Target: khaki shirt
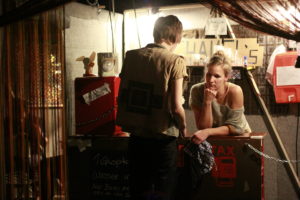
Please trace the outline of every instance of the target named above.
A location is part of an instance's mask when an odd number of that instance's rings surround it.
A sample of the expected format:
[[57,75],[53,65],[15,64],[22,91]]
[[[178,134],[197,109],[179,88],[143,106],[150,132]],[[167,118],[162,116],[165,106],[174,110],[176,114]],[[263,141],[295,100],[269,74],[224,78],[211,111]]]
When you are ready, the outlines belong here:
[[118,100],[118,105],[117,122],[124,130],[140,136],[151,137],[154,135],[165,135],[178,137],[179,133],[171,114],[170,105],[170,96],[171,92],[170,87],[171,81],[174,80],[187,77],[185,61],[181,56],[176,55],[166,49],[162,46],[157,44],[149,44],[144,48],[128,51],[125,58],[121,74],[120,75],[121,81]]

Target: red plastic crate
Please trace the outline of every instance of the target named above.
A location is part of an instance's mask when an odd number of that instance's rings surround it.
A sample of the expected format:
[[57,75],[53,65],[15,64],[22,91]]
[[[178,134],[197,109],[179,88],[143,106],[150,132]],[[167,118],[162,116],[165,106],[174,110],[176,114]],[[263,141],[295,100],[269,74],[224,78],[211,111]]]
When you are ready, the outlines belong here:
[[275,58],[274,64],[273,79],[273,85],[276,103],[293,103],[300,102],[300,75],[300,68],[295,68],[295,65],[297,57],[297,52],[288,52],[286,53],[278,54]]

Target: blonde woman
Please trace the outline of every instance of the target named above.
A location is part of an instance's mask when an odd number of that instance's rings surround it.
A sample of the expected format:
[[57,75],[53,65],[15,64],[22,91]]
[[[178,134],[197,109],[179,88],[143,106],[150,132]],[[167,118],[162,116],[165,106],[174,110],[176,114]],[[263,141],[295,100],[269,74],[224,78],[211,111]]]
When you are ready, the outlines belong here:
[[228,82],[231,72],[231,65],[229,59],[225,56],[223,51],[218,51],[212,56],[207,65],[207,70],[205,78],[205,82],[196,84],[191,89],[189,103],[194,113],[196,125],[198,129],[191,138],[193,143],[199,144],[205,140],[210,136],[219,135],[239,135],[252,132],[244,115],[244,105],[243,92],[239,85]]

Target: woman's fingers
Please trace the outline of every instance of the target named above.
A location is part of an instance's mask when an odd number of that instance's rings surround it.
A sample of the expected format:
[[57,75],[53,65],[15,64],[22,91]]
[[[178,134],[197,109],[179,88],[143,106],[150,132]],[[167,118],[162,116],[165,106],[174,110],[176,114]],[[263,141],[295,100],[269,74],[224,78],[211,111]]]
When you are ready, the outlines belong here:
[[210,129],[202,129],[204,130],[199,130],[196,132],[194,134],[191,139],[192,142],[196,144],[200,144],[201,143],[207,139],[209,135],[209,131],[208,130]]
[[207,88],[207,90],[206,88],[207,92],[215,97],[217,93],[217,91],[212,89]]
[[201,142],[198,138],[193,136],[191,139],[192,142],[196,144],[200,144]]
[[211,90],[211,92],[214,96],[215,98],[217,94],[217,91],[215,90]]
[[191,139],[192,142],[196,144],[201,144],[199,143],[203,142],[203,140],[195,134],[194,134]]
[[206,100],[210,100],[210,101],[214,99],[215,98],[216,98],[217,91],[207,88],[205,90],[205,94],[204,95]]

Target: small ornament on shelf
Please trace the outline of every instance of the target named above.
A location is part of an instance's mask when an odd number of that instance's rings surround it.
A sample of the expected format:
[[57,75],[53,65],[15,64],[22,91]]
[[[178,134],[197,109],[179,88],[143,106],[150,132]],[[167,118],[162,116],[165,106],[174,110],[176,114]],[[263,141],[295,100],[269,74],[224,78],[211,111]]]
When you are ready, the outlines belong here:
[[76,61],[83,61],[85,72],[83,75],[85,77],[95,77],[96,75],[92,73],[93,71],[94,62],[96,54],[95,52],[92,52],[90,56],[88,57],[82,56],[77,58]]

